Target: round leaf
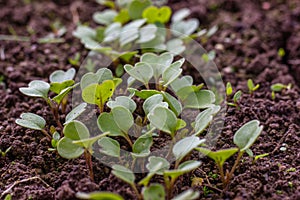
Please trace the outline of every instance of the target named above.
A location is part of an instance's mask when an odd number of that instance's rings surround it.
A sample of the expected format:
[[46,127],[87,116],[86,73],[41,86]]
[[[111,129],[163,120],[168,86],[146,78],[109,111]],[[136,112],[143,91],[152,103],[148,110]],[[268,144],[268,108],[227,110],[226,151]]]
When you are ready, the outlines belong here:
[[133,153],[138,154],[145,154],[143,153],[147,154],[150,153],[150,147],[151,147],[153,143],[153,139],[151,135],[152,134],[147,134],[140,136],[135,142],[132,147]]
[[64,82],[68,80],[73,80],[74,76],[75,76],[76,70],[73,68],[71,68],[66,71],[66,72],[62,70],[57,70],[52,73],[49,78],[49,79],[51,83],[55,82],[60,83]]
[[[157,106],[162,104],[161,103],[163,102],[163,96],[160,94],[156,94],[146,99],[143,104],[143,109],[146,115],[149,113],[151,113],[149,112]],[[167,106],[168,108],[168,105]]]
[[181,21],[192,13],[191,12],[188,8],[184,8],[182,9],[181,9],[175,12],[172,17],[172,22],[176,22]]
[[175,62],[163,72],[162,77],[164,83],[164,87],[166,87],[170,84],[178,77],[179,77],[182,71],[181,67],[183,64],[185,60],[184,58],[181,59]]
[[100,24],[107,25],[111,24],[114,20],[114,19],[117,15],[117,12],[114,10],[105,10],[101,12],[95,12],[93,15],[93,19],[96,23]]
[[35,81],[31,81],[28,85],[28,87],[23,87],[19,88],[20,92],[28,96],[35,97],[41,97],[46,99],[48,97],[48,93],[50,88],[50,85],[44,81],[34,80]]
[[129,169],[123,166],[119,165],[116,165],[112,166],[112,172],[115,176],[119,178],[125,182],[131,185],[133,185],[135,180],[135,177],[132,171]]
[[87,105],[86,103],[82,103],[80,104],[73,109],[73,110],[68,113],[65,119],[65,123],[63,124],[66,124],[74,120],[75,119],[81,114],[85,111]]
[[104,112],[103,114],[102,112],[98,118],[97,123],[100,130],[104,132],[110,132],[110,136],[123,136],[124,138],[124,134],[118,126],[114,120],[112,113],[106,113]]
[[130,128],[131,128],[134,123],[134,120],[132,115],[130,111],[126,108],[122,106],[116,106],[118,107],[114,107],[111,112],[112,112],[113,118],[114,121],[121,130],[125,133],[127,133]]
[[235,133],[234,138],[234,142],[240,149],[240,151],[244,151],[250,148],[262,131],[263,127],[264,126],[259,126],[260,122],[257,120],[253,120],[249,122],[248,122],[245,124]]
[[129,112],[134,112],[136,108],[136,103],[130,98],[126,96],[118,96],[120,97],[116,97],[115,101],[111,101],[107,102],[107,106],[112,109],[117,106],[122,106],[128,109],[129,110],[131,111]]
[[197,115],[195,122],[195,134],[193,135],[198,135],[203,132],[208,125],[209,125],[212,120],[214,115],[220,110],[220,106],[213,106],[203,111]]
[[88,85],[97,83],[100,84],[106,80],[113,80],[113,76],[112,73],[109,69],[105,68],[101,68],[95,73],[89,72],[82,76],[80,84],[81,88],[82,89],[83,89],[88,86]]
[[57,144],[57,150],[60,156],[67,159],[72,159],[76,158],[80,156],[84,153],[84,149],[81,147],[75,144],[73,144],[73,140],[69,138],[65,137],[61,138]]
[[173,200],[195,200],[199,198],[200,194],[198,191],[194,192],[193,190],[189,189],[188,189],[172,199]]
[[120,157],[120,145],[118,141],[110,138],[108,137],[102,137],[98,142],[98,144],[101,148],[100,152],[109,156],[116,157]]
[[88,129],[82,122],[75,120],[69,123],[64,127],[63,132],[65,136],[66,137],[72,140],[80,140],[89,138],[90,134]]
[[131,76],[137,80],[145,84],[148,84],[149,80],[153,77],[153,71],[150,65],[146,63],[142,62],[140,62],[136,64],[134,68],[132,65],[126,64],[124,67],[125,71]]
[[148,165],[147,163],[146,167],[149,171],[159,175],[162,175],[164,171],[169,169],[170,168],[170,164],[166,159],[159,157],[154,156],[150,156],[148,159]]
[[20,117],[22,119],[16,119],[15,123],[16,122],[19,125],[30,129],[37,130],[41,130],[45,128],[46,122],[43,118],[38,115],[31,113],[22,113]]
[[215,96],[213,92],[209,90],[202,90],[195,92],[191,92],[188,96],[184,101],[183,103],[185,108],[192,108],[201,109],[211,107],[215,101]]
[[128,11],[129,11],[129,15],[131,19],[138,19],[142,17],[142,12],[143,14],[144,9],[151,5],[151,2],[148,0],[133,0],[129,6]]
[[144,189],[142,193],[143,193],[144,200],[165,200],[165,192],[164,187],[160,184],[151,184],[150,186]]

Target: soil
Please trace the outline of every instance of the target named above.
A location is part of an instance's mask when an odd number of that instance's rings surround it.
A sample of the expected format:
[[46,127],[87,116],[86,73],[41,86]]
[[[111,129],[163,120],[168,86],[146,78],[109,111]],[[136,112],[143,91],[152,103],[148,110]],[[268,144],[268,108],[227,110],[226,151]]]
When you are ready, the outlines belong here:
[[[206,157],[202,159],[202,167],[179,178],[173,194],[175,195],[191,187],[200,192],[200,199],[300,199],[300,93],[300,2],[296,0],[245,1],[233,0],[190,0],[182,1],[170,0],[169,5],[175,10],[185,7],[192,9],[192,16],[199,19],[203,28],[219,25],[219,31],[203,45],[206,50],[217,49],[215,62],[219,68],[224,82],[230,81],[235,91],[242,90],[243,94],[239,104],[240,108],[228,107],[225,118],[225,125],[216,147],[225,148],[233,146],[232,137],[236,130],[249,120],[258,119],[264,127],[263,132],[251,149],[255,155],[270,153],[266,157],[259,159],[254,163],[249,157],[244,156],[242,162],[238,168],[227,192],[223,193],[203,185],[191,186],[191,177],[199,177],[219,187],[220,180],[214,163]],[[17,126],[14,122],[22,112],[32,112],[41,115],[51,124],[55,124],[50,112],[42,100],[26,97],[19,92],[18,88],[27,85],[30,81],[38,79],[46,80],[55,69],[70,69],[69,58],[80,52],[83,59],[87,52],[80,43],[72,34],[78,20],[95,25],[92,21],[92,13],[103,8],[93,1],[71,0],[57,1],[34,1],[0,0],[0,34],[26,36],[30,40],[26,42],[0,40],[0,74],[4,79],[0,86],[0,150],[11,149],[5,157],[0,157],[0,194],[16,181],[20,181],[32,177],[39,176],[40,178],[17,184],[11,191],[14,199],[75,199],[75,192],[110,191],[119,193],[126,199],[136,199],[134,193],[129,186],[113,176],[109,168],[94,159],[95,182],[90,181],[83,157],[73,160],[62,159],[54,152],[48,151],[49,145],[46,139],[37,131],[33,131]],[[66,42],[54,44],[37,44],[37,38],[43,37],[51,32],[50,24],[57,20],[67,27],[67,33],[62,37]],[[292,89],[276,93],[276,99],[272,101],[270,86],[275,83],[292,84]],[[252,96],[247,93],[247,81],[250,77],[261,86]],[[285,49],[285,55],[281,58],[277,52],[279,48]],[[226,169],[233,165],[233,158],[225,165]],[[193,71],[187,69],[185,73],[193,75]]]

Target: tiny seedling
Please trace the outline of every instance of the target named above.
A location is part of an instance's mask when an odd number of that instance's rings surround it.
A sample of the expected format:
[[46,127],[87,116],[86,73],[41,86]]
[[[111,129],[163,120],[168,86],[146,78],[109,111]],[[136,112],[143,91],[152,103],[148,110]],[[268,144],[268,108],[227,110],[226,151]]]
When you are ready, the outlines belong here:
[[[234,142],[238,148],[233,148],[216,151],[215,152],[205,148],[196,148],[196,150],[200,151],[200,152],[214,160],[220,172],[221,178],[223,185],[224,189],[227,189],[228,186],[236,168],[241,160],[242,155],[243,156],[244,152],[250,153],[252,152],[250,148],[262,131],[263,127],[259,125],[259,121],[255,120],[253,120],[245,124],[235,133],[234,138]],[[223,164],[224,166],[225,161],[235,154],[238,151],[238,155],[233,166],[229,172],[224,173]]]
[[71,65],[78,67],[80,64],[80,57],[81,57],[80,53],[76,53],[74,57],[73,58],[69,58],[68,61]]
[[74,120],[66,125],[63,130],[64,136],[64,137],[59,140],[57,144],[57,150],[58,152],[63,158],[70,159],[76,158],[84,154],[91,179],[94,180],[93,168],[92,163],[92,159],[91,155],[93,154],[93,144],[99,140],[99,139],[104,137],[110,133],[106,133],[108,132],[92,137],[90,137],[90,133],[88,129],[83,123],[76,120]]
[[11,146],[9,147],[4,151],[3,152],[0,148],[0,155],[3,157],[5,157],[7,153],[11,150],[12,147]]
[[41,131],[50,141],[52,138],[52,137],[45,129],[46,123],[45,119],[41,117],[38,115],[31,113],[22,113],[20,117],[20,119],[17,119],[15,120],[16,124],[20,125],[20,126],[34,130],[38,130]]
[[271,84],[271,88],[270,86],[272,93],[272,99],[274,100],[276,98],[275,94],[276,92],[280,92],[285,89],[290,90],[292,88],[292,84],[291,83],[287,85],[281,84],[282,83],[277,83],[272,85]]
[[102,192],[96,192],[86,193],[80,192],[76,193],[76,198],[80,199],[93,200],[124,200],[124,198],[117,194],[109,192],[105,192],[101,191]]
[[255,91],[261,86],[258,84],[254,85],[254,84],[252,80],[253,79],[248,79],[247,83],[248,89],[250,94],[253,95],[254,91]]

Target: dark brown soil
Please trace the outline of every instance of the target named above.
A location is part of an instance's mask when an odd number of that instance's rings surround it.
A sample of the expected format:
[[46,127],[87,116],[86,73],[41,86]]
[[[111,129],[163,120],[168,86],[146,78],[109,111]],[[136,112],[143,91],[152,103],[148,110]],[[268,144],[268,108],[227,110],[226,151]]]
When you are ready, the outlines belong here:
[[[217,52],[216,63],[222,73],[224,82],[230,81],[236,90],[241,89],[244,93],[240,102],[240,110],[232,107],[228,108],[223,133],[217,144],[218,149],[233,146],[232,139],[234,132],[244,123],[253,119],[259,119],[264,126],[263,132],[252,148],[254,154],[270,153],[270,155],[254,162],[248,157],[243,157],[243,161],[237,170],[228,191],[224,194],[210,188],[206,191],[203,186],[193,186],[194,189],[200,191],[202,199],[300,199],[300,114],[300,9],[300,2],[296,0],[249,1],[229,0],[192,0],[180,1],[170,0],[169,5],[176,10],[183,7],[191,7],[194,17],[200,18],[201,26],[206,28],[218,24],[219,30],[204,46],[208,51],[221,46]],[[67,60],[79,51],[83,57],[87,53],[78,40],[71,35],[76,26],[78,13],[80,21],[92,23],[92,13],[103,8],[93,1],[34,1],[0,0],[0,34],[26,36],[30,38],[30,42],[0,41],[0,75],[5,77],[0,86],[0,149],[4,150],[11,146],[11,151],[4,157],[0,157],[0,194],[16,181],[38,176],[45,182],[37,179],[18,184],[12,189],[13,199],[58,199],[62,200],[73,199],[76,192],[88,192],[102,190],[117,192],[127,199],[135,199],[135,195],[129,186],[113,176],[109,169],[96,160],[94,161],[95,183],[89,179],[84,159],[66,160],[59,157],[56,153],[48,151],[49,145],[46,139],[37,131],[27,130],[16,125],[14,121],[23,112],[34,112],[44,117],[51,125],[55,123],[45,103],[41,100],[26,97],[18,91],[19,87],[27,85],[31,80],[40,79],[46,80],[50,73],[57,69],[66,69],[71,67]],[[207,185],[206,177],[211,183],[219,187],[220,182],[216,168],[211,160],[204,158],[202,168],[178,179],[174,193],[179,193],[191,187],[191,177],[202,177]],[[58,20],[67,27],[64,43],[54,44],[38,44],[37,38],[45,36],[51,32],[50,24]],[[276,94],[276,99],[272,101],[270,87],[274,83],[293,84],[293,88]],[[251,97],[247,92],[247,78],[251,78],[261,86]],[[282,58],[277,55],[278,48],[284,48],[286,53]],[[232,166],[233,158],[225,167]],[[287,147],[284,152],[281,147]]]

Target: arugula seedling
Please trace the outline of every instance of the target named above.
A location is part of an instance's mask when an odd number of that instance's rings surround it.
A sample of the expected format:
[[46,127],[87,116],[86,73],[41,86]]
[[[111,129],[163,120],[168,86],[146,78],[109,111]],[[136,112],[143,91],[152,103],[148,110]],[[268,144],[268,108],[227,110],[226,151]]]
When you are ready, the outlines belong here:
[[96,192],[86,193],[80,192],[76,193],[76,198],[80,199],[93,200],[124,200],[124,198],[118,194],[117,194],[110,192],[104,192],[100,191],[102,192]]
[[230,82],[227,82],[226,87],[226,95],[229,96],[233,93],[233,90]]
[[142,16],[143,18],[147,19],[148,24],[149,23],[153,23],[158,22],[164,24],[168,22],[171,16],[172,12],[169,6],[163,6],[159,8],[155,6],[149,6],[143,11]]
[[114,157],[120,158],[120,149],[121,151],[120,145],[118,141],[108,137],[104,137],[99,140],[98,141],[98,145],[101,147],[100,152],[106,155]]
[[239,90],[234,94],[233,98],[233,102],[227,102],[227,105],[231,106],[236,107],[239,109],[239,103],[238,102],[242,95],[242,91],[240,90]]
[[92,161],[91,155],[93,154],[93,149],[92,147],[95,142],[109,134],[108,132],[98,135],[94,137],[90,137],[90,134],[88,129],[82,122],[75,120],[65,125],[67,126],[63,128],[64,137],[59,140],[57,144],[57,150],[58,152],[63,158],[70,159],[76,158],[84,154],[86,161],[87,166],[89,170],[89,173],[91,180],[94,180]]
[[38,115],[31,113],[23,113],[20,115],[20,119],[17,119],[15,120],[16,124],[20,125],[20,126],[34,130],[37,130],[41,131],[50,141],[52,138],[52,136],[44,129],[46,125],[46,122],[44,118]]
[[[234,172],[238,165],[242,156],[243,156],[244,152],[247,152],[248,154],[252,154],[252,152],[250,148],[262,131],[263,127],[264,126],[259,126],[260,121],[256,120],[252,120],[243,125],[240,129],[237,130],[234,136],[234,142],[238,148],[233,148],[221,150],[214,152],[208,149],[204,148],[196,148],[196,150],[200,151],[200,152],[214,160],[220,172],[223,185],[224,189],[228,189],[227,188],[234,173]],[[225,173],[227,174],[225,175],[223,167],[225,161],[229,158],[236,153],[238,151],[238,155],[233,166],[230,171],[230,172]]]
[[254,84],[252,80],[253,79],[248,79],[247,84],[249,91],[250,95],[253,95],[254,91],[255,91],[261,86],[258,84],[254,85]]
[[75,58],[68,58],[68,61],[71,65],[79,67],[78,66],[80,65],[79,61],[80,63],[80,57],[81,57],[80,53],[77,52],[74,57]]
[[4,151],[3,152],[0,148],[0,155],[3,157],[5,157],[7,153],[11,150],[12,147],[11,146],[9,147]]
[[271,84],[271,88],[270,86],[272,93],[272,98],[274,101],[275,97],[275,92],[280,92],[285,89],[289,90],[290,88],[291,90],[292,85],[291,83],[287,85],[281,84],[282,83],[277,83],[272,85]]
[[116,106],[112,108],[110,113],[104,112],[99,115],[97,122],[98,126],[101,131],[105,132],[109,131],[110,133],[109,135],[114,137],[119,136],[124,137],[131,147],[133,144],[128,134],[129,129],[133,126],[134,122],[134,120],[132,114],[128,109],[123,106]]

